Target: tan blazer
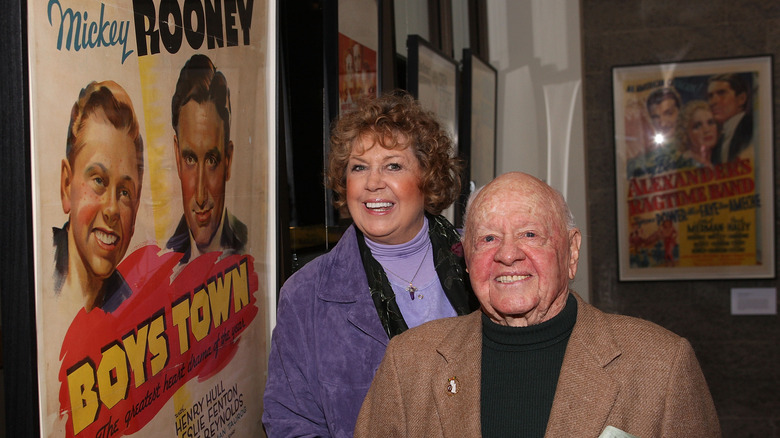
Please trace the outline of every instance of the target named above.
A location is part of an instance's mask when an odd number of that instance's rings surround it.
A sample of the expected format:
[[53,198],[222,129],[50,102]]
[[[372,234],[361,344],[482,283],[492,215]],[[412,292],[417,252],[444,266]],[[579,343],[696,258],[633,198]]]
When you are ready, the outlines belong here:
[[[567,347],[545,437],[597,437],[610,425],[638,437],[721,437],[719,423],[709,390],[690,344],[684,339],[650,322],[635,318],[604,313],[584,302],[576,295],[578,306],[577,320]],[[481,311],[469,315],[430,322],[392,339],[359,414],[354,437],[480,437]],[[457,391],[452,394],[451,379],[455,379]]]

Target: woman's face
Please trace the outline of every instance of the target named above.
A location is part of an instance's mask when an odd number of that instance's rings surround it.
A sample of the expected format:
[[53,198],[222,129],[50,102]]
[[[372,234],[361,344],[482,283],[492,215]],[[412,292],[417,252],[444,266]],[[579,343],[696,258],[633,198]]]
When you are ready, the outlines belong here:
[[357,140],[353,145],[346,172],[347,204],[350,213],[357,227],[372,241],[384,244],[400,244],[410,241],[421,230],[424,221],[425,195],[420,191],[421,169],[411,147],[393,150],[386,149],[369,138],[364,137]]
[[718,128],[712,112],[706,109],[697,109],[694,113],[689,124],[688,134],[693,149],[712,148],[716,145],[718,138]]
[[127,133],[115,128],[100,115],[92,114],[79,135],[80,148],[77,152],[72,166],[64,159],[62,166],[62,196],[63,210],[70,215],[69,232],[76,248],[69,248],[69,258],[78,257],[91,278],[105,279],[113,273],[128,248],[134,230],[140,186],[137,157],[134,143]]

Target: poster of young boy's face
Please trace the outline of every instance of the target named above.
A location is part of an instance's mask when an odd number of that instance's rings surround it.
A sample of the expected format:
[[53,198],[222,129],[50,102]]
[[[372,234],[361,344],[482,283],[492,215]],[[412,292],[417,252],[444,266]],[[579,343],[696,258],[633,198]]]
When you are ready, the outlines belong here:
[[62,191],[63,212],[69,213],[70,221],[69,246],[74,244],[76,248],[69,248],[69,257],[79,257],[89,277],[103,279],[111,275],[126,253],[133,234],[136,215],[139,204],[140,179],[135,144],[126,131],[115,127],[106,119],[103,113],[99,111],[90,115],[81,131],[79,146],[71,166],[67,160],[63,160]]

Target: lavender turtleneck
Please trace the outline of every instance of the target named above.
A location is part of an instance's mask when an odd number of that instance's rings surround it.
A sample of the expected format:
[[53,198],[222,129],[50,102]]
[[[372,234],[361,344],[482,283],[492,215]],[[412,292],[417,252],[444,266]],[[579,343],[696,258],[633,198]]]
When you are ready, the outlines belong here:
[[[404,320],[410,329],[427,321],[457,315],[445,294],[434,267],[432,245],[428,235],[428,219],[424,217],[424,223],[421,229],[413,239],[403,244],[389,245],[374,242],[366,237],[365,241],[373,256],[382,266],[396,297],[397,302]],[[413,300],[407,290],[410,282],[416,289]]]

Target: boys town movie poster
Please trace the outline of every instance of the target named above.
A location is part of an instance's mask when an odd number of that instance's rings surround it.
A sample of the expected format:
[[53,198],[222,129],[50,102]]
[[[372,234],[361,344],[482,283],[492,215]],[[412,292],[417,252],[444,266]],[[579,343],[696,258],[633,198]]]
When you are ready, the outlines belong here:
[[204,437],[261,436],[262,393],[266,375],[268,243],[268,120],[267,100],[268,0],[178,1],[140,0],[131,1],[45,0],[28,3],[29,46],[38,365],[41,431],[46,437]]
[[774,271],[772,144],[772,89],[769,57],[619,68],[613,71],[614,82],[620,264],[622,280],[773,277]]

